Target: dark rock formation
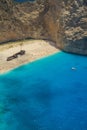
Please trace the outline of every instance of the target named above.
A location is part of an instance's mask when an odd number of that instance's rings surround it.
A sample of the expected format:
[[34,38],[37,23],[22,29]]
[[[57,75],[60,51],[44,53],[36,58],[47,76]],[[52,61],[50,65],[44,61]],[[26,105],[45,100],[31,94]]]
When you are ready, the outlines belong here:
[[55,42],[56,42],[57,47],[64,50],[65,51],[80,54],[87,54],[87,0],[41,0],[37,0],[33,2],[24,2],[22,3],[14,2],[14,0],[0,0],[0,42],[6,42],[6,41],[22,39],[26,38],[45,39],[51,40]]

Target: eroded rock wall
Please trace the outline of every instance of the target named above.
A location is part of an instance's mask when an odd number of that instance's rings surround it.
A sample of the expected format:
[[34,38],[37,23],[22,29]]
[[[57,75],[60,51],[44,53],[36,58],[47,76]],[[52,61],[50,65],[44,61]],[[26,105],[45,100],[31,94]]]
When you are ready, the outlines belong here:
[[87,54],[87,1],[85,0],[41,0],[37,0],[34,2],[29,2],[19,3],[15,2],[12,0],[0,0],[0,42],[5,42],[11,40],[16,40],[26,38],[45,39],[51,40],[55,42],[56,42],[56,46],[65,51],[74,53],[83,54]]
[[87,1],[85,0],[74,0],[72,1],[66,1],[68,2],[61,4],[63,5],[62,12],[60,19],[60,24],[62,28],[62,32],[60,37],[62,42],[62,44],[57,45],[64,50],[68,52],[76,53],[81,54],[87,54]]

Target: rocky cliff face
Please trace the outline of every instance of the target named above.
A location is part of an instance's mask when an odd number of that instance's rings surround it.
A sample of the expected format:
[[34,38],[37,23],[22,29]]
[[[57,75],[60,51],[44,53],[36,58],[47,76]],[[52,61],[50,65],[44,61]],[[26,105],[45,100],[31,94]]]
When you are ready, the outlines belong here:
[[65,51],[80,54],[87,54],[87,1],[85,0],[41,0],[37,0],[33,2],[25,2],[21,3],[15,2],[12,0],[0,0],[0,42],[5,42],[10,40],[14,40],[26,38],[45,39],[51,40],[55,42],[56,42],[57,47],[64,50]]
[[73,2],[71,1],[67,1],[67,3],[63,3],[63,7],[60,20],[60,23],[62,27],[62,31],[61,35],[62,34],[60,38],[62,38],[61,41],[63,38],[62,44],[63,45],[59,44],[59,47],[64,49],[65,51],[70,52],[81,54],[87,54],[87,1],[85,0],[74,0]]

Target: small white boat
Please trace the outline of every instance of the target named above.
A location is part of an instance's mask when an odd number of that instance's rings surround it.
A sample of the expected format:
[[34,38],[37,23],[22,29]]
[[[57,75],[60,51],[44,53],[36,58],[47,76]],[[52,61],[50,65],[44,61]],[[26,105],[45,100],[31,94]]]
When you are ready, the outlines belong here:
[[76,68],[74,67],[70,68],[73,70],[76,70]]

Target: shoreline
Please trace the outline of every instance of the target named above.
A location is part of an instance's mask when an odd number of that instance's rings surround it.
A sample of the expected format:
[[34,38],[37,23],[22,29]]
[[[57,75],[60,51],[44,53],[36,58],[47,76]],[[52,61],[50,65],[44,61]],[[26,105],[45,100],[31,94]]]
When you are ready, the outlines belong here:
[[[47,56],[49,56],[58,52],[59,52],[61,51],[57,48],[56,48],[54,43],[50,41],[40,40],[28,40],[24,41],[21,41],[13,42],[9,44],[9,43],[2,45],[0,45],[0,74],[3,74],[20,66],[24,64],[26,64],[30,62],[32,62],[39,59],[43,58]],[[25,50],[25,55],[19,56],[17,56],[19,57],[10,61],[7,61],[7,57],[11,56],[20,51],[21,50]]]

